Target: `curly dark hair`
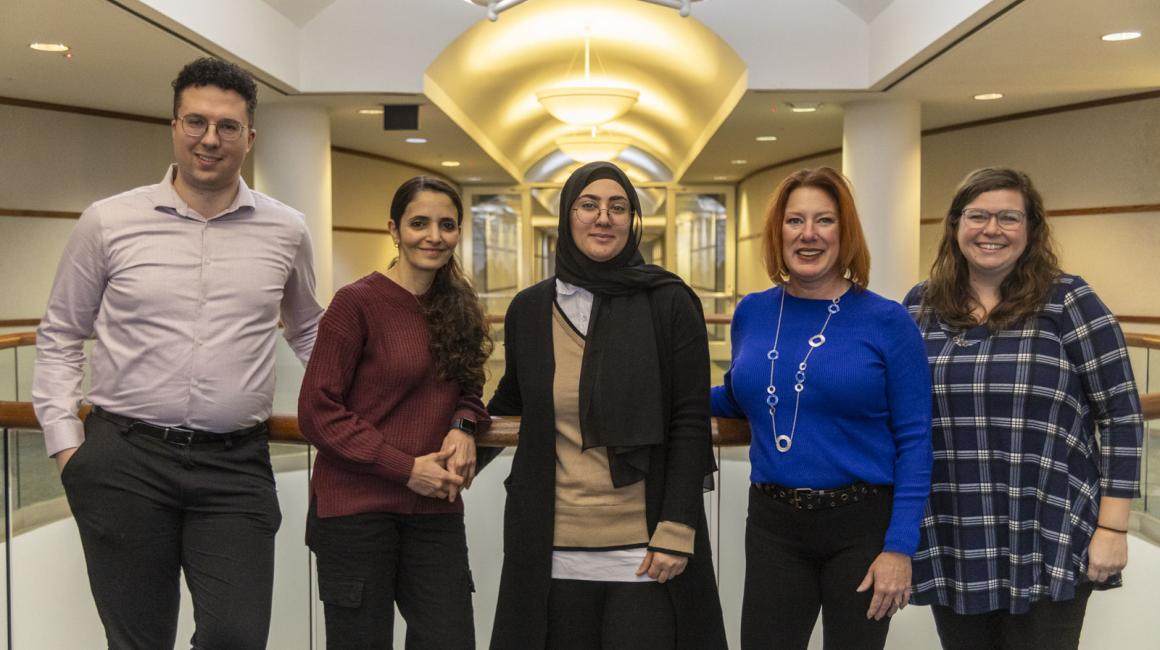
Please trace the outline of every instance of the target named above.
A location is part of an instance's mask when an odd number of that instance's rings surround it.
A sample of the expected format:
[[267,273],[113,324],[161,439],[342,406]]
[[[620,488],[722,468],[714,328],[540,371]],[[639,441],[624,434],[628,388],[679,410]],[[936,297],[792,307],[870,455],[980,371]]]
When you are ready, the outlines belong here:
[[174,90],[173,105],[174,118],[178,117],[182,92],[189,87],[213,86],[238,93],[245,101],[248,122],[251,127],[254,121],[254,115],[257,104],[257,86],[252,76],[246,71],[235,64],[211,57],[203,57],[184,66],[172,84]]
[[[454,254],[447,263],[436,272],[433,282],[424,298],[425,316],[430,334],[429,348],[441,379],[457,381],[462,388],[481,390],[486,379],[485,365],[494,347],[483,307]],[[456,208],[457,223],[462,224],[463,206],[458,193],[444,181],[429,176],[417,176],[403,183],[395,193],[390,209],[390,217],[397,230],[401,225],[401,219],[408,205],[422,192],[436,192],[448,196]]]
[[[923,297],[923,316],[928,317],[936,313],[948,326],[965,329],[983,323],[994,330],[1015,326],[1038,312],[1048,300],[1060,271],[1042,198],[1026,173],[1004,168],[983,168],[970,173],[957,188],[944,222],[944,231]],[[1000,286],[1000,302],[987,316],[985,322],[979,323],[972,311],[980,305],[970,286],[967,261],[958,244],[957,231],[963,209],[980,194],[998,190],[1014,190],[1022,195],[1026,214],[1027,246]]]

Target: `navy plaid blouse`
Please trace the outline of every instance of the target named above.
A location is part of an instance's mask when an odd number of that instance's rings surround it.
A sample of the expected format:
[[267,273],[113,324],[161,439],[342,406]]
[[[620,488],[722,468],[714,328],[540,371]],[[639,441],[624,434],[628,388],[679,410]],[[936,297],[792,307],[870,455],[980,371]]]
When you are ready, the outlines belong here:
[[[1072,599],[1077,584],[1087,580],[1087,549],[1097,521],[1100,496],[1138,497],[1143,430],[1141,408],[1122,332],[1115,318],[1081,277],[1062,275],[1043,310],[1022,328],[991,332],[981,326],[962,332],[921,314],[922,283],[910,291],[904,303],[922,330],[932,374],[934,462],[931,491],[922,523],[920,546],[913,563],[914,604],[948,606],[961,615],[1000,610],[1023,614],[1035,601]],[[1119,574],[1101,586],[1120,586]]]

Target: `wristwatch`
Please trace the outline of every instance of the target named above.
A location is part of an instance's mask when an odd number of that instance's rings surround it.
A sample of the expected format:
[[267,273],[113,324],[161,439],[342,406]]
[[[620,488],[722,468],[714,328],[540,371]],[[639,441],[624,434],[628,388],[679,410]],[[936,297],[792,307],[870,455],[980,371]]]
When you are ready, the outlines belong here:
[[475,435],[477,427],[476,421],[466,418],[461,417],[454,419],[451,423],[451,428],[459,429],[470,435]]

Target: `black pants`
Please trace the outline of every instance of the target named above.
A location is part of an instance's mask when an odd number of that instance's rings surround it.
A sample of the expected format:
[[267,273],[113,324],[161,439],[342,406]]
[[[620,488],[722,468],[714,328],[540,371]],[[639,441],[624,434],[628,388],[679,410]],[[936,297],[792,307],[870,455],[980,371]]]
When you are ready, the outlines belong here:
[[95,413],[85,421],[86,439],[66,466],[61,478],[80,533],[91,587],[110,650],[174,648],[179,607],[180,573],[184,571],[193,602],[196,630],[191,643],[197,649],[264,649],[269,631],[274,565],[274,539],[281,522],[266,436],[257,434],[231,442],[200,443],[187,448],[125,430]]
[[312,504],[308,515],[307,542],[316,555],[319,593],[324,605],[327,646],[330,650],[389,649],[393,646],[394,609],[396,605],[407,624],[406,648],[416,650],[475,650],[472,598],[473,585],[469,567],[463,514],[408,515],[387,513],[368,513],[321,519]]
[[670,650],[676,647],[674,610],[666,587],[656,582],[626,583],[552,579],[549,593],[547,650]]
[[806,649],[821,608],[824,646],[827,650],[879,650],[884,647],[890,618],[877,621],[865,618],[872,599],[872,589],[859,594],[855,591],[882,547],[892,508],[892,492],[887,490],[858,503],[830,509],[807,511],[776,501],[751,485],[746,533],[746,571],[742,614],[741,643],[743,649],[760,650],[775,648],[781,650]]
[[1076,587],[1075,598],[1063,601],[1040,601],[1033,604],[1028,612],[1014,615],[1006,611],[997,611],[973,615],[956,614],[950,607],[933,606],[932,611],[942,646],[946,650],[1038,650],[1045,647],[1054,650],[1074,650],[1078,648],[1087,603],[1092,590],[1091,582]]

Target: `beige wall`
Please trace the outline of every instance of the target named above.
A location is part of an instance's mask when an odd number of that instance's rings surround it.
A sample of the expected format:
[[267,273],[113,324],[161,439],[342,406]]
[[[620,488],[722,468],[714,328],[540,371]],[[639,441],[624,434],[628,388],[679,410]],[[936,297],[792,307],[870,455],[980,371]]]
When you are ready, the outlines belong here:
[[[93,201],[144,185],[158,182],[173,157],[168,126],[37,109],[0,105],[0,209],[82,212]],[[0,217],[0,320],[38,318],[42,315],[61,251],[76,221],[70,219]],[[408,166],[341,153],[333,153],[333,211],[334,225],[386,229],[390,200],[399,183],[423,171]],[[334,237],[334,280],[338,287],[384,266],[395,254],[388,235],[335,232]],[[252,155],[243,169],[243,175],[252,183]]]
[[[971,170],[988,165],[1005,165],[1026,171],[1038,185],[1049,210],[1160,203],[1160,98],[981,126],[923,138],[922,162],[922,217],[939,218],[948,205],[958,182]],[[1065,271],[1084,276],[1116,314],[1160,316],[1160,254],[1160,212],[1051,218],[1051,222]],[[777,183],[793,170],[825,164],[841,168],[839,154],[763,171],[739,186],[738,293],[764,289],[770,285],[762,270],[757,240],[746,237],[759,232],[766,203]],[[941,232],[941,225],[914,225],[921,228],[920,278],[927,275]],[[1148,329],[1129,324],[1128,329]]]

